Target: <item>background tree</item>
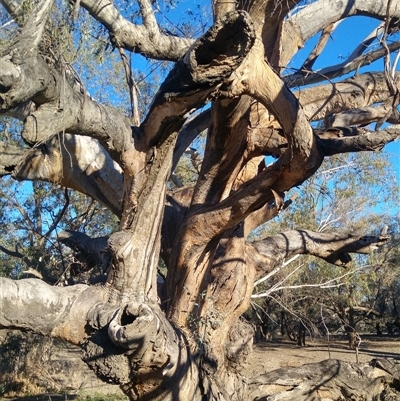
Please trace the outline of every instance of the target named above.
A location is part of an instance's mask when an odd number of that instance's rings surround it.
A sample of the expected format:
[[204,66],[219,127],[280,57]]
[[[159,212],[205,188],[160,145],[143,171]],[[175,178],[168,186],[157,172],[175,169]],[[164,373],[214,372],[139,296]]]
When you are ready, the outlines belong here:
[[[80,271],[88,273],[88,267],[92,268],[93,275],[98,277],[99,271],[93,271],[94,263],[90,261],[90,255],[81,253],[81,261],[77,260],[72,254],[70,249],[66,249],[62,245],[65,235],[62,230],[68,230],[79,231],[90,236],[109,235],[117,225],[116,219],[104,206],[80,193],[45,182],[38,181],[30,182],[18,182],[5,175],[2,179],[0,206],[2,211],[2,222],[0,230],[2,239],[0,246],[3,255],[2,260],[4,266],[1,270],[2,275],[15,278],[30,275],[40,278],[51,284],[62,284]],[[5,129],[3,133],[6,141],[18,144],[18,139],[15,132]],[[2,126],[11,125],[6,118]]]
[[[104,285],[81,284],[55,288],[38,279],[13,280],[2,278],[0,327],[26,329],[64,339],[82,346],[83,358],[102,378],[118,383],[131,400],[243,400],[263,396],[259,382],[249,385],[240,374],[240,366],[251,345],[253,331],[239,319],[249,305],[255,281],[280,267],[285,259],[307,253],[339,266],[347,265],[351,253],[367,253],[388,242],[388,235],[349,234],[334,230],[322,232],[294,228],[251,243],[246,240],[252,230],[290,206],[284,194],[314,175],[326,157],[349,152],[376,151],[399,136],[397,128],[384,125],[398,123],[398,76],[390,56],[400,45],[394,40],[400,15],[396,2],[352,1],[280,2],[276,1],[212,2],[212,19],[202,25],[208,29],[203,35],[190,29],[168,30],[158,4],[143,0],[136,3],[83,0],[66,5],[48,0],[21,3],[4,0],[0,1],[13,20],[10,31],[2,39],[0,54],[0,112],[23,122],[22,145],[2,141],[0,171],[18,180],[44,181],[79,191],[102,203],[119,218],[119,228],[108,237],[107,252],[111,256]],[[80,12],[98,22],[95,40],[109,35],[110,43],[120,54],[127,86],[128,116],[114,106],[89,96],[84,76],[88,68],[79,75],[73,64],[79,60],[75,52],[85,52],[74,29],[92,35],[78,19]],[[322,70],[312,69],[339,20],[359,14],[385,22],[342,63]],[[139,93],[128,52],[138,53],[150,59],[172,62],[168,73],[141,118],[138,100]],[[168,180],[183,152],[207,127],[207,139],[196,185],[168,192]],[[63,235],[63,242],[82,253],[82,243],[89,254],[104,253],[104,238],[92,238],[70,230]],[[322,31],[321,39],[301,68],[292,72],[284,69],[305,41]],[[383,372],[377,382],[362,374],[360,388],[366,395],[378,394],[395,379]],[[361,66],[375,59],[386,60],[380,72],[362,73]],[[168,271],[163,284],[158,286],[157,272],[160,255]],[[341,385],[329,390],[343,395],[348,373]],[[330,80],[351,72],[356,74],[333,84]],[[269,167],[264,164],[266,154],[277,158]],[[305,396],[322,388],[314,383]],[[64,22],[74,15],[76,27]],[[373,130],[364,128],[375,121]],[[109,70],[112,60],[103,66]],[[311,85],[296,91],[292,88]],[[210,109],[203,109],[212,100]]]
[[[348,334],[350,347],[354,348],[357,323],[374,320],[376,324],[384,318],[383,310],[377,311],[380,294],[392,280],[400,275],[396,264],[390,263],[397,239],[395,219],[390,213],[396,211],[398,195],[398,188],[391,164],[383,153],[367,153],[357,158],[352,155],[343,155],[332,157],[326,160],[318,173],[313,176],[295,192],[298,196],[294,205],[276,219],[261,226],[252,234],[254,238],[281,230],[300,226],[307,229],[323,232],[334,228],[336,232],[351,229],[353,233],[365,232],[372,221],[377,228],[389,225],[392,238],[391,244],[384,251],[367,256],[360,256],[351,261],[346,261],[346,270],[308,256],[301,257],[277,270],[275,274],[270,274],[267,280],[260,279],[252,298],[263,308],[262,298],[270,297],[278,311],[284,309],[281,315],[284,331],[293,340],[300,340],[297,331],[305,323],[310,334],[317,335],[324,332],[325,328],[321,326],[321,313],[332,332],[336,332],[341,329]],[[382,175],[373,173],[381,170]],[[272,313],[270,305],[268,313]]]

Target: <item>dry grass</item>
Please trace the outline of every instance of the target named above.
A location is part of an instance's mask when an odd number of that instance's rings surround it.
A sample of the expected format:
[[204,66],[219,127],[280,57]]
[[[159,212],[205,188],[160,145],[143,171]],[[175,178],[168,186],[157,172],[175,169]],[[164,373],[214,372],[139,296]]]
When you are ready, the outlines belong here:
[[47,390],[45,387],[41,386],[36,382],[19,374],[15,375],[4,375],[2,378],[2,382],[0,386],[0,395],[8,397],[18,397],[22,395],[32,395],[41,394]]

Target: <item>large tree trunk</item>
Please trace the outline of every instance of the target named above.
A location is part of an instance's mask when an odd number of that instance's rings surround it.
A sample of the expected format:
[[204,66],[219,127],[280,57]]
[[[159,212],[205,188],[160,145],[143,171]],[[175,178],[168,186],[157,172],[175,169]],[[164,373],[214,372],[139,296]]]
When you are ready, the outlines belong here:
[[[301,107],[303,93],[296,97],[267,60],[288,60],[300,39],[284,50],[280,44],[286,24],[293,24],[298,32],[305,28],[285,19],[294,1],[283,2],[278,8],[274,0],[243,2],[214,2],[214,25],[196,41],[163,34],[159,29],[149,1],[139,1],[144,24],[139,26],[127,21],[109,0],[82,0],[77,2],[108,29],[114,46],[137,51],[147,56],[176,61],[154,99],[142,124],[135,128],[115,109],[98,104],[69,80],[62,60],[49,62],[38,49],[53,2],[45,0],[36,4],[21,31],[0,54],[4,68],[0,73],[0,112],[24,120],[23,140],[33,148],[26,151],[13,146],[0,147],[7,155],[0,164],[2,174],[11,173],[17,179],[39,179],[71,187],[86,193],[104,204],[120,217],[120,228],[108,238],[106,251],[103,239],[78,248],[80,252],[108,253],[111,261],[106,282],[98,286],[80,285],[62,288],[50,286],[39,280],[0,280],[2,310],[0,316],[0,326],[30,330],[67,340],[82,347],[84,360],[102,379],[118,384],[130,400],[175,401],[239,401],[265,398],[274,393],[300,394],[298,400],[310,393],[321,395],[313,386],[335,378],[342,383],[339,390],[351,395],[349,378],[357,368],[348,366],[344,377],[337,374],[344,366],[331,360],[326,368],[304,368],[311,378],[307,388],[301,386],[301,373],[291,372],[296,384],[289,383],[281,371],[248,383],[241,373],[242,365],[251,348],[254,331],[239,318],[249,306],[255,280],[277,268],[288,257],[298,254],[311,254],[340,266],[346,266],[351,260],[349,253],[367,253],[388,241],[387,235],[366,236],[293,230],[248,244],[247,238],[251,230],[282,212],[293,201],[284,199],[285,193],[314,174],[326,156],[341,152],[377,149],[399,136],[398,131],[367,133],[356,128],[342,136],[343,127],[317,136],[310,124],[311,114],[336,112],[337,99],[317,98]],[[183,150],[177,136],[190,135],[183,127],[188,116],[211,100],[212,104],[204,158],[196,187],[169,194],[166,211],[167,184],[176,149]],[[374,97],[367,91],[355,92],[353,83],[351,96],[339,96],[342,109]],[[168,270],[163,289],[158,287],[157,270],[161,253]],[[396,382],[385,376],[385,381],[368,387],[371,395]],[[268,168],[261,163],[265,153],[280,157]],[[77,244],[72,232],[61,236],[64,243]],[[329,121],[361,121],[342,114]],[[4,1],[10,13],[15,14],[14,2]],[[338,391],[329,388],[327,399],[337,396]],[[378,117],[370,113],[365,123]],[[358,379],[363,387],[367,376]]]

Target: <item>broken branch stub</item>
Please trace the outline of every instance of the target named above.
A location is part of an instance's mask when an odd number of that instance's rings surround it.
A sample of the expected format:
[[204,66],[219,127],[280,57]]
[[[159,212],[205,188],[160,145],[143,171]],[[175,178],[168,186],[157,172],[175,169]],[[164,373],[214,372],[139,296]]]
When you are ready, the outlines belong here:
[[216,88],[236,70],[250,51],[255,41],[255,33],[251,19],[246,12],[240,11],[228,14],[225,19],[219,21],[212,27],[198,40],[193,44],[184,57],[179,60],[169,74],[156,95],[146,119],[143,124],[143,130],[150,146],[161,142],[171,133],[180,129],[188,112],[203,105],[210,99]]
[[230,13],[224,19],[216,23],[213,27],[208,30],[204,36],[197,41],[186,54],[183,59],[184,63],[188,66],[192,76],[193,82],[200,84],[213,85],[228,77],[241,63],[252,47],[255,39],[255,35],[253,25],[251,20],[247,13],[242,11],[238,12]]
[[119,310],[109,324],[108,331],[109,336],[115,345],[132,350],[134,350],[141,346],[144,341],[146,336],[152,338],[156,336],[159,324],[156,317],[149,306],[143,303],[132,302],[123,309]]

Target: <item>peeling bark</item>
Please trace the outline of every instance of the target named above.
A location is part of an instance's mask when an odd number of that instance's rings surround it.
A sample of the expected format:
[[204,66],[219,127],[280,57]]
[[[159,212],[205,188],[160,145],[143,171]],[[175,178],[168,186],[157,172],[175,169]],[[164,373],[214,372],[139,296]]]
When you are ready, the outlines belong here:
[[279,400],[292,400],[305,401],[313,398],[330,400],[349,399],[360,401],[370,399],[395,400],[399,394],[398,382],[399,372],[399,362],[394,360],[374,360],[370,364],[361,366],[336,360],[329,360],[314,364],[310,364],[295,368],[285,368],[261,375],[250,382],[251,394],[250,399],[278,401]]
[[[349,253],[370,253],[386,243],[390,237],[386,235],[374,236],[354,235],[348,234],[342,235],[334,233],[323,233],[313,232],[306,230],[293,230],[253,242],[252,245],[259,254],[271,262],[263,267],[269,269],[273,266],[282,263],[285,258],[289,258],[297,254],[310,254],[323,259],[330,263],[340,266],[345,266],[352,260]],[[254,259],[258,258],[255,255]]]
[[[38,52],[52,1],[36,2],[31,16],[21,19],[21,31],[0,51],[0,112],[25,122],[22,137],[29,148],[19,148],[5,143],[0,146],[0,173],[21,180],[45,180],[78,190],[101,202],[121,218],[120,229],[108,238],[91,239],[81,233],[63,232],[59,240],[79,253],[88,266],[99,265],[108,273],[104,286],[52,287],[33,279],[14,281],[1,279],[1,301],[0,326],[31,330],[82,345],[84,360],[101,378],[118,383],[131,400],[196,400],[299,399],[306,397],[356,397],[388,391],[396,382],[392,373],[383,375],[381,367],[356,367],[331,361],[324,367],[305,367],[303,371],[292,371],[290,381],[279,371],[246,383],[241,374],[241,365],[251,347],[253,331],[238,319],[249,305],[255,281],[295,254],[310,254],[345,268],[351,259],[350,253],[369,253],[389,241],[387,235],[354,235],[294,230],[251,243],[245,242],[251,230],[286,209],[295,199],[285,199],[285,192],[314,175],[326,156],[338,153],[377,150],[400,135],[397,129],[366,131],[360,125],[378,122],[398,123],[399,117],[391,108],[396,101],[383,73],[366,73],[338,83],[292,91],[279,72],[310,36],[323,29],[325,36],[343,16],[362,14],[384,20],[387,10],[377,1],[316,1],[293,13],[296,1],[213,2],[214,24],[203,36],[195,40],[162,33],[149,0],[138,0],[141,24],[130,23],[111,1],[76,1],[109,31],[112,44],[153,58],[176,61],[154,99],[142,124],[133,128],[120,112],[94,101],[82,89],[68,66]],[[193,139],[207,128],[207,142],[199,177],[194,188],[183,188],[167,194],[167,182],[179,158]],[[169,269],[162,289],[157,282],[159,255]],[[326,128],[316,131],[309,123],[322,120]],[[265,167],[264,155],[276,156],[276,162]],[[399,11],[393,4],[389,10],[391,19],[399,18]],[[212,100],[211,110],[192,114]],[[360,382],[361,391],[351,388],[354,376]],[[324,45],[322,41],[311,57],[317,57]],[[337,66],[332,74],[343,74],[349,66],[341,69]],[[400,74],[395,74],[395,85],[399,86]],[[304,371],[311,379],[304,381]]]

